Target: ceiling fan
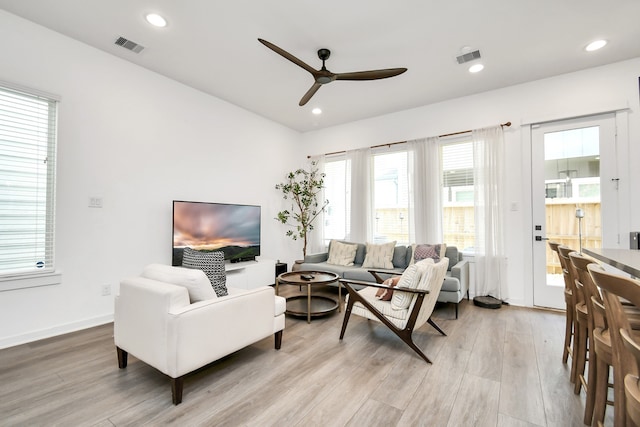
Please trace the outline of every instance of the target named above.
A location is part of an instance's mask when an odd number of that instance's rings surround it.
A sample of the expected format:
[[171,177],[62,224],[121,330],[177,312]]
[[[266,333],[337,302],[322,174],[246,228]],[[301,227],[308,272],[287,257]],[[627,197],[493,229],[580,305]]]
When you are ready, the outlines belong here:
[[341,73],[333,73],[326,69],[325,65],[325,61],[329,58],[331,53],[329,49],[319,49],[317,53],[322,62],[322,68],[317,70],[279,47],[265,40],[259,38],[258,41],[280,55],[312,74],[315,81],[311,87],[300,100],[299,105],[302,106],[306,104],[322,85],[338,80],[349,80],[353,81],[364,80],[372,80],[383,79],[399,75],[407,71],[407,68],[396,68],[376,70]]

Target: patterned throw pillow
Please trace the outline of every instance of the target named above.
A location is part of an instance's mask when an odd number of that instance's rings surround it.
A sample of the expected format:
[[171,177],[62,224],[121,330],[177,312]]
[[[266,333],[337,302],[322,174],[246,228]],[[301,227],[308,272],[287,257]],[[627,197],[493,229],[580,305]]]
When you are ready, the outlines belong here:
[[394,268],[392,260],[394,251],[396,244],[396,240],[388,243],[378,245],[367,243],[366,248],[366,254],[364,262],[362,266],[364,268],[373,268],[392,269]]
[[420,245],[417,245],[414,254],[414,260],[417,261],[429,258],[433,259],[436,263],[440,258],[439,253],[440,245],[433,245],[424,244]]
[[327,264],[330,264],[344,266],[353,266],[356,253],[357,249],[357,244],[351,244],[340,242],[336,240],[332,240],[330,246],[329,254]]
[[412,255],[410,265],[416,262],[424,259],[431,258],[437,263],[444,255],[446,251],[446,244],[413,244],[412,247],[413,254]]
[[[379,288],[375,295],[376,298],[383,301],[391,301],[393,294],[393,289],[387,289]],[[395,276],[384,281],[383,283],[391,288],[397,286],[401,276]]]
[[[422,272],[420,268],[417,264],[413,264],[406,269],[400,278],[398,285],[398,287],[417,288]],[[392,309],[399,310],[408,309],[414,294],[400,291],[394,291],[391,302]]]
[[228,295],[226,284],[226,277],[224,257],[223,251],[203,252],[189,248],[185,248],[183,256],[183,267],[198,269],[204,271],[210,282],[217,296],[220,297]]

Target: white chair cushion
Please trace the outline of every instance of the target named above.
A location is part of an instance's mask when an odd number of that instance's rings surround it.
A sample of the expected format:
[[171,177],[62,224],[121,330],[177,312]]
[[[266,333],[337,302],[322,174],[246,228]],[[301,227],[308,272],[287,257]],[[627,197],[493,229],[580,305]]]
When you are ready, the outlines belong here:
[[[390,301],[383,301],[375,298],[376,288],[372,287],[365,287],[357,293],[363,297],[386,317],[399,328],[403,328],[406,324],[409,314],[408,309],[400,310],[393,309]],[[353,314],[380,322],[380,320],[375,316],[359,302],[355,302],[352,308],[352,314]]]
[[209,280],[204,272],[200,270],[176,267],[160,264],[151,264],[144,268],[141,276],[149,279],[181,286],[187,289],[191,303],[218,298],[211,285]]
[[[422,272],[421,268],[416,263],[406,268],[398,283],[397,287],[413,288],[417,288],[419,283]],[[407,310],[415,294],[394,290],[393,296],[391,300],[391,307],[395,310]]]
[[366,255],[362,267],[365,268],[371,268],[394,269],[393,262],[392,263],[394,250],[396,245],[396,241],[383,244],[374,244],[366,243]]
[[334,240],[331,241],[330,248],[328,256],[327,264],[330,264],[342,266],[353,266],[355,257],[357,250],[357,244],[348,244]]

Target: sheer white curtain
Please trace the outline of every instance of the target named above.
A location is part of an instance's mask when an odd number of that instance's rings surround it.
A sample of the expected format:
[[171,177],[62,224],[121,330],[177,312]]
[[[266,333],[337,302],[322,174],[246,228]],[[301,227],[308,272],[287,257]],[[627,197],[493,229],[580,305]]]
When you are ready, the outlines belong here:
[[443,242],[442,219],[442,171],[440,159],[440,145],[438,137],[429,137],[408,142],[408,149],[414,159],[409,163],[410,177],[410,201],[415,233],[414,237],[414,243],[439,243]]
[[493,127],[472,131],[474,161],[475,213],[475,273],[476,295],[481,296],[489,295],[499,299],[506,299],[506,262],[504,224],[505,216],[504,212],[505,190],[505,150],[502,126]]
[[[325,212],[321,212],[313,223],[313,229],[307,237],[308,243],[307,254],[312,254],[324,252],[326,249],[324,242],[324,218]],[[311,158],[311,162],[316,162],[316,167],[320,172],[324,173],[325,167],[325,155],[321,156],[314,156]],[[323,206],[326,196],[323,188],[318,195],[317,199],[320,207]]]
[[371,205],[372,201],[371,193],[372,189],[371,156],[371,148],[364,148],[362,149],[347,151],[346,156],[351,166],[351,196],[350,219],[350,231],[348,239],[354,242],[363,242],[372,241],[373,237],[373,222],[372,213],[374,210]]

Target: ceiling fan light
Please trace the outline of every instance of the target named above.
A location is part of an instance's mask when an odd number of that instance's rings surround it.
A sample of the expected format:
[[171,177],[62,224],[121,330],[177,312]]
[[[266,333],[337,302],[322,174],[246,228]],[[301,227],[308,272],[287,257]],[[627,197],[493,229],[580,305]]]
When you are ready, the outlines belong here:
[[477,73],[483,70],[484,69],[484,65],[480,63],[477,63],[469,67],[468,71],[471,73]]
[[159,27],[164,27],[167,25],[167,21],[163,17],[159,15],[154,13],[150,13],[145,16],[145,18],[147,22],[154,26]]
[[590,52],[598,50],[605,46],[608,42],[605,40],[597,40],[588,44],[585,48],[586,51]]
[[312,114],[317,115],[318,115],[322,114],[322,110],[319,108],[317,107],[312,109]]

